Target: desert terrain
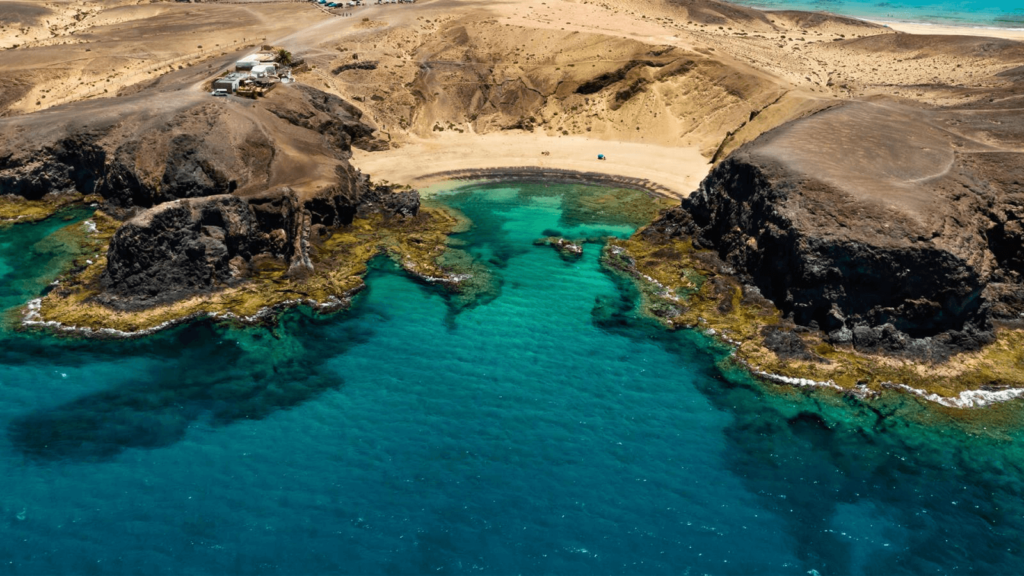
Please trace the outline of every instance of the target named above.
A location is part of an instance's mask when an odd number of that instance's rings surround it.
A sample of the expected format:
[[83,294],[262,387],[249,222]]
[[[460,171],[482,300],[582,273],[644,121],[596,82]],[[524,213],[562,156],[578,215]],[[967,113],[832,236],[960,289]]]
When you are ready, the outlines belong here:
[[[844,98],[908,99],[926,105],[957,105],[988,97],[989,92],[1013,81],[1004,74],[1021,63],[1020,31],[1002,31],[1003,39],[946,34],[965,30],[905,25],[888,26],[811,12],[763,12],[712,1],[632,0],[607,4],[593,0],[529,0],[494,4],[460,0],[431,0],[402,4],[327,10],[303,1],[129,2],[120,0],[6,3],[0,15],[0,44],[9,76],[0,94],[0,115],[17,116],[83,100],[122,98],[180,70],[191,70],[190,82],[176,81],[173,99],[196,98],[204,92],[204,81],[224,72],[237,57],[261,43],[282,46],[311,64],[299,81],[359,105],[393,148],[380,160],[363,159],[376,167],[398,153],[409,161],[439,161],[435,139],[451,150],[439,173],[464,162],[467,169],[495,161],[491,149],[476,144],[477,135],[501,133],[523,137],[506,155],[510,165],[562,165],[571,168],[634,164],[637,177],[653,177],[652,162],[643,167],[633,160],[635,147],[612,154],[607,142],[651,145],[651,158],[663,158],[665,146],[681,151],[678,166],[656,165],[667,186],[687,193],[711,164],[702,168],[691,160],[720,160],[733,148],[788,120],[828,107]],[[412,183],[408,166],[381,178],[400,183]],[[596,154],[605,153],[611,162],[596,165]],[[537,144],[537,134],[551,137],[549,144]],[[558,139],[579,138],[566,144],[560,154]],[[930,34],[897,34],[897,28]]]

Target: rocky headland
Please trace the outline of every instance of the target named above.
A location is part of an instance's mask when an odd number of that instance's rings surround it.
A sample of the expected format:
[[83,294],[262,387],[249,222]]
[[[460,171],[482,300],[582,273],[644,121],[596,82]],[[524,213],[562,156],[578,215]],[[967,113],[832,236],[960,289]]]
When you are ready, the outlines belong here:
[[70,202],[89,200],[101,204],[93,226],[101,244],[93,261],[70,275],[29,310],[29,323],[134,333],[202,314],[246,318],[281,304],[298,302],[336,306],[360,288],[365,263],[376,254],[389,254],[421,275],[445,277],[436,260],[455,221],[437,210],[421,210],[418,192],[375,185],[349,163],[353,145],[377,150],[388,145],[373,137],[375,128],[361,121],[362,112],[337,97],[306,86],[288,86],[249,104],[205,98],[168,107],[153,94],[128,98],[89,117],[76,104],[59,111],[3,121],[4,143],[0,152],[0,189],[12,210],[32,207],[42,216]]
[[716,166],[695,193],[607,256],[612,265],[652,285],[653,312],[673,324],[703,326],[738,345],[738,357],[757,370],[864,391],[898,383],[948,393],[981,386],[994,390],[1024,385],[1020,344],[1024,317],[1021,220],[1024,203],[1024,123],[1013,107],[1019,96],[994,107],[973,106],[927,111],[890,102],[849,102],[772,130],[742,147]]

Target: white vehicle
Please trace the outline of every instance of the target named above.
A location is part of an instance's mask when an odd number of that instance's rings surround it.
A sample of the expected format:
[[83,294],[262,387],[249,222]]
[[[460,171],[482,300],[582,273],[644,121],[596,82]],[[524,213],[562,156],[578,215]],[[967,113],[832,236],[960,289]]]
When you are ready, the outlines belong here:
[[212,97],[213,96],[218,97],[224,97],[228,96],[228,91],[225,89],[216,89],[211,92]]

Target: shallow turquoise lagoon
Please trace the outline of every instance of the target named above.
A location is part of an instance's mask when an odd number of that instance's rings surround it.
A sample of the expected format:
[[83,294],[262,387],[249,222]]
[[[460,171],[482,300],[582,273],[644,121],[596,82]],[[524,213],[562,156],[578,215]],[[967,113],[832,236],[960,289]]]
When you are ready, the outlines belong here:
[[903,21],[966,26],[1024,28],[1024,4],[1019,0],[729,0],[734,3],[769,10],[807,10],[826,11],[838,14],[876,20]]
[[[695,332],[667,333],[636,315],[634,292],[599,268],[599,244],[586,244],[584,258],[571,264],[532,240],[555,232],[574,239],[629,234],[640,221],[602,208],[603,189],[531,184],[473,186],[439,197],[476,224],[456,239],[486,280],[480,299],[461,300],[407,278],[384,260],[376,261],[365,291],[350,311],[323,318],[303,309],[286,314],[274,328],[233,328],[201,322],[136,341],[86,341],[5,330],[0,336],[0,571],[12,574],[320,574],[778,574],[1017,573],[1024,564],[1024,456],[1018,429],[962,425],[901,395],[867,405],[833,395],[760,385],[729,366],[727,352]],[[60,227],[83,226],[81,214],[0,230],[0,300],[8,308],[34,297],[52,280],[70,246]],[[998,407],[1011,422],[1023,406]]]

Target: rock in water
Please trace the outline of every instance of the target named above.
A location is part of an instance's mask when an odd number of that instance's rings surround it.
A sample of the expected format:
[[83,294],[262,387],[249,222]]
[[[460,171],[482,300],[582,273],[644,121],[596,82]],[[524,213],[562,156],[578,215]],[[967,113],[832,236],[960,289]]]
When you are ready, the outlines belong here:
[[385,187],[370,186],[364,179],[350,185],[357,193],[341,194],[342,185],[317,195],[303,203],[293,190],[285,188],[248,196],[220,195],[178,200],[164,203],[140,213],[119,228],[110,243],[107,268],[103,277],[104,291],[100,298],[105,304],[124,309],[133,309],[170,302],[189,296],[236,284],[250,276],[255,258],[262,257],[287,264],[289,276],[301,275],[314,270],[308,247],[313,227],[328,228],[351,223],[353,217],[380,214],[387,217],[415,217],[419,208],[419,194],[414,191],[396,193]]

